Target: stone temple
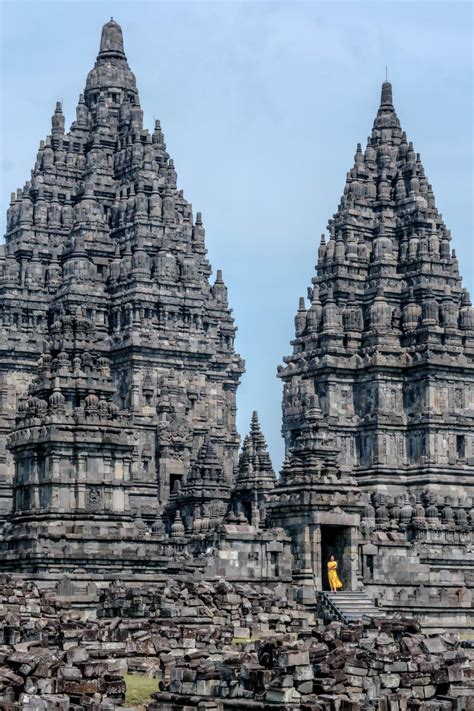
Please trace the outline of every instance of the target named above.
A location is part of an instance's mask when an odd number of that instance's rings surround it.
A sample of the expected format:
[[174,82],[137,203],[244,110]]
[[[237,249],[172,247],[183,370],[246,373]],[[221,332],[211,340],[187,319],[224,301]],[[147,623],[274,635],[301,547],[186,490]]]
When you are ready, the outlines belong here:
[[[203,223],[178,188],[176,171],[157,120],[152,134],[144,126],[135,77],[127,63],[120,26],[113,19],[103,27],[99,52],[68,133],[60,103],[54,110],[50,135],[41,143],[30,180],[12,196],[0,258],[0,561],[2,570],[38,583],[68,580],[78,591],[119,580],[134,584],[188,574],[193,580],[243,582],[283,590],[300,603],[347,619],[357,606],[418,618],[427,629],[462,629],[472,624],[472,590],[474,583],[474,312],[460,276],[457,259],[420,158],[402,130],[393,105],[391,84],[383,83],[379,108],[364,151],[359,143],[341,200],[321,240],[315,276],[297,311],[292,351],[277,373],[283,384],[283,433],[287,453],[279,476],[275,475],[256,412],[241,446],[235,423],[237,390],[245,365],[234,349],[235,326],[220,270],[211,281]],[[345,592],[336,602],[328,591],[326,568],[331,553],[337,558]]]

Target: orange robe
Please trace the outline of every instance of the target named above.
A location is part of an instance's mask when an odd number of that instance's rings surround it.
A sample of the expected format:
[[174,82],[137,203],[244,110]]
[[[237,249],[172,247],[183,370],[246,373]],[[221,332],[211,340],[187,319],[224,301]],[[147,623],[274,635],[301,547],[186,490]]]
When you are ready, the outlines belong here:
[[336,561],[329,561],[327,565],[328,571],[328,579],[331,589],[339,589],[343,587],[337,573],[337,565],[338,565]]

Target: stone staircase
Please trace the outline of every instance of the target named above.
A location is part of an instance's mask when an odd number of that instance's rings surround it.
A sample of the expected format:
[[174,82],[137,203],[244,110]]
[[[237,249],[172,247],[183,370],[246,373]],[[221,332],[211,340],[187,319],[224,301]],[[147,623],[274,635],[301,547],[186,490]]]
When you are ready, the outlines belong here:
[[363,616],[368,617],[384,617],[386,613],[376,606],[373,600],[363,591],[359,592],[353,591],[341,591],[336,593],[328,592],[319,592],[320,604],[326,614],[334,619],[338,619],[343,622],[349,622],[362,619]]

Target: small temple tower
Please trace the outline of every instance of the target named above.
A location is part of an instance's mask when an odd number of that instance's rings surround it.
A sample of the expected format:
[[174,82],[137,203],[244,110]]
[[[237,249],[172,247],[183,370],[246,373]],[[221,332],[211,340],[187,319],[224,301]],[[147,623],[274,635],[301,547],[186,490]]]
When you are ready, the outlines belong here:
[[337,451],[335,438],[323,416],[316,396],[311,394],[304,404],[304,420],[287,453],[278,482],[268,504],[271,524],[283,528],[292,539],[293,567],[293,580],[301,586],[300,593],[304,599],[311,599],[315,590],[327,589],[326,566],[328,558],[332,554],[338,558],[340,576],[346,588],[354,590],[359,586],[358,569],[358,547],[360,522],[364,507],[356,480],[337,465]]
[[267,516],[267,499],[269,494],[275,486],[276,480],[265,439],[260,427],[257,412],[253,411],[250,431],[243,441],[236,478],[233,488],[231,506],[231,511],[238,519],[243,516],[248,523],[257,528],[265,524]]

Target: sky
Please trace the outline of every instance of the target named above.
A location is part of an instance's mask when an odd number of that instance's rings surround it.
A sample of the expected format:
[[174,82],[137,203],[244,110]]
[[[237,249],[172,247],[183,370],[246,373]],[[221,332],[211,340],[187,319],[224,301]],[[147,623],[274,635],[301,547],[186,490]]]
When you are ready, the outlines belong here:
[[1,40],[1,159],[0,212],[4,216],[11,192],[28,180],[40,140],[48,134],[55,102],[62,99],[67,128],[74,119],[76,102],[97,54],[102,24],[112,16],[122,25],[128,62],[137,77],[146,128],[152,129],[154,118],[160,118],[169,151],[178,171],[178,183],[195,211],[203,211],[208,252],[214,270],[222,268],[238,330],[237,348],[246,361],[246,371],[238,393],[238,425],[241,435],[247,433],[252,410],[257,408],[276,471],[280,468],[283,452],[281,429],[281,383],[276,377],[277,366],[290,352],[298,297],[305,294],[314,272],[319,236],[336,210],[358,141],[365,145],[375,116],[386,69],[394,90],[394,103],[402,125],[421,157],[445,221],[451,230],[465,284],[474,293],[473,201],[474,187],[473,92],[473,4],[469,2],[383,2],[224,2],[125,2],[93,1],[31,2],[0,0]]

